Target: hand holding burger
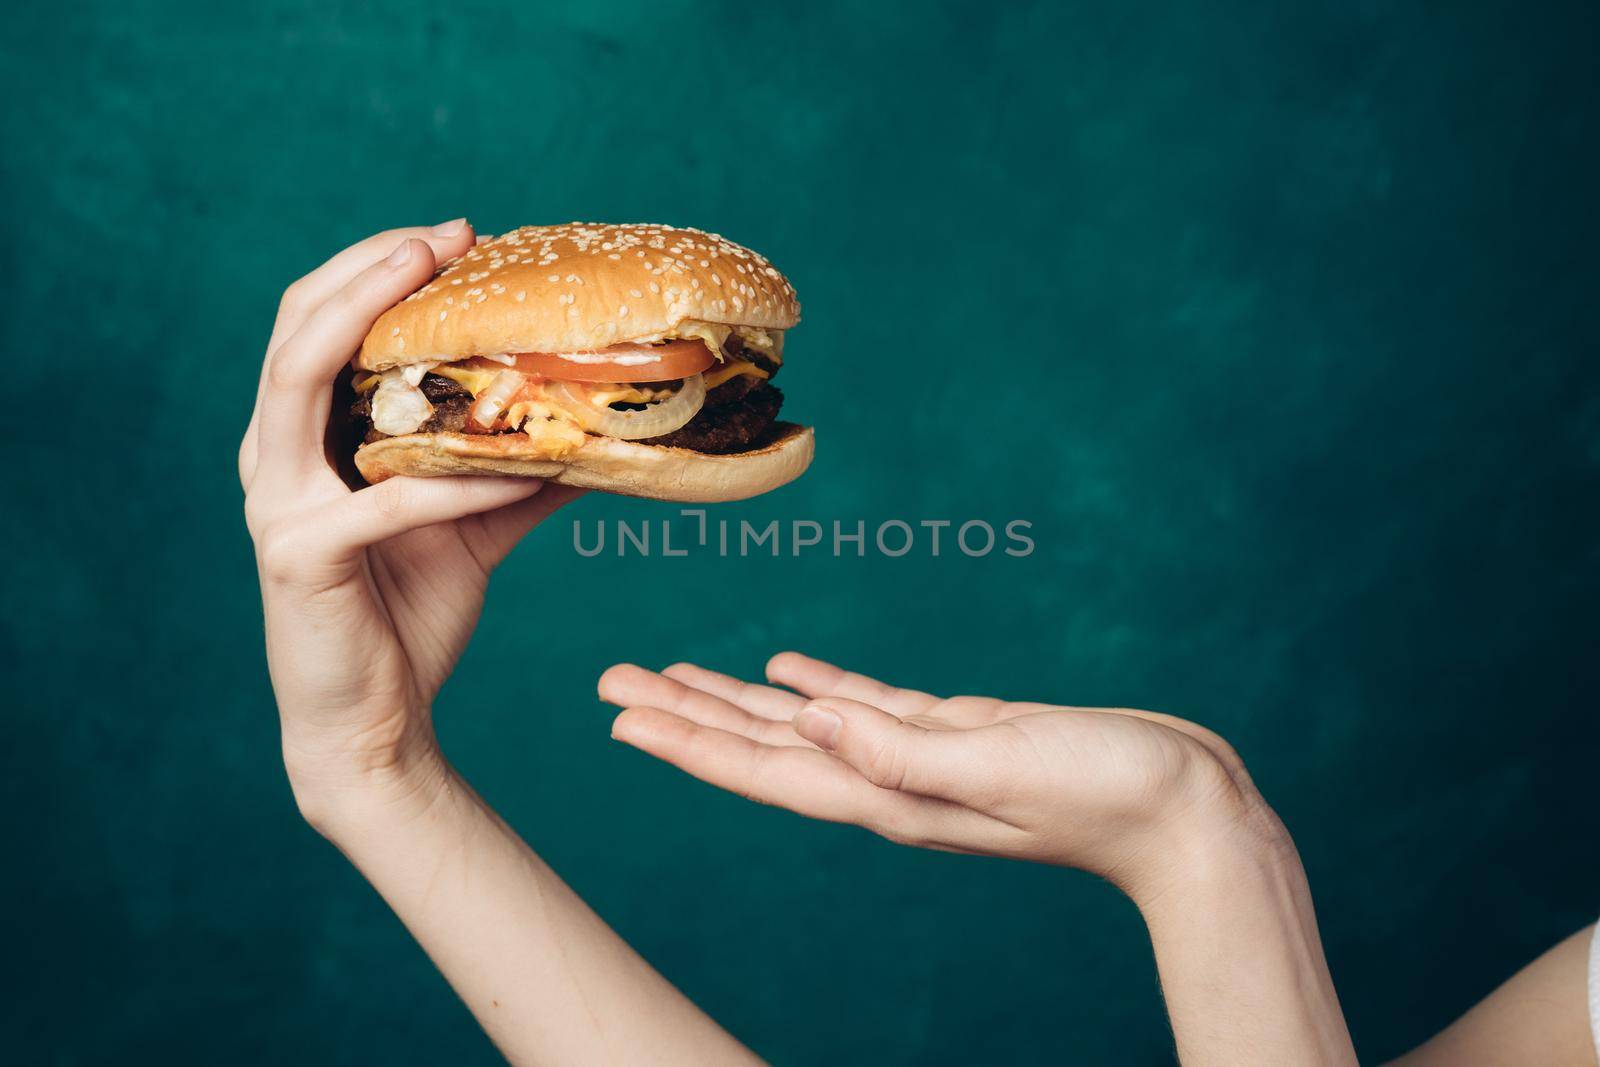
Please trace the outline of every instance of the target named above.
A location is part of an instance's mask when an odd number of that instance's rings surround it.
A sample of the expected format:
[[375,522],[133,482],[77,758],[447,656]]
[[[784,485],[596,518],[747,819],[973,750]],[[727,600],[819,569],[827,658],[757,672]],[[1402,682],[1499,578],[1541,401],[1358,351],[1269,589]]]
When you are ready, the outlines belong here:
[[415,796],[420,782],[441,780],[442,768],[430,720],[431,704],[476,625],[489,573],[531,527],[582,490],[521,478],[397,478],[353,492],[331,467],[324,446],[335,381],[376,318],[432,277],[436,266],[473,248],[473,229],[461,219],[435,227],[388,231],[348,248],[291,286],[284,295],[263,365],[256,409],[240,447],[239,470],[261,580],[268,658],[280,713],[286,767],[302,809],[318,823],[344,815],[344,802]]

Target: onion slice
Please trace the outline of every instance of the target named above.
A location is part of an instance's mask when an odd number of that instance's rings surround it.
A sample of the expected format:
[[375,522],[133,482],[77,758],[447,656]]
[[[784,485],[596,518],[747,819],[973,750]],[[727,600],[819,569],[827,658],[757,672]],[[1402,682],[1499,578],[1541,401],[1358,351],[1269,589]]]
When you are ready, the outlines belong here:
[[681,428],[694,418],[703,405],[706,397],[706,388],[701,373],[684,379],[676,394],[667,399],[651,403],[642,410],[615,410],[606,405],[597,405],[588,400],[587,393],[567,382],[555,381],[548,384],[547,395],[574,418],[586,431],[623,440],[641,440],[660,436]]
[[471,419],[485,429],[492,427],[509,401],[521,390],[525,382],[524,376],[513,370],[503,370],[496,373],[489,386],[476,398],[470,412]]

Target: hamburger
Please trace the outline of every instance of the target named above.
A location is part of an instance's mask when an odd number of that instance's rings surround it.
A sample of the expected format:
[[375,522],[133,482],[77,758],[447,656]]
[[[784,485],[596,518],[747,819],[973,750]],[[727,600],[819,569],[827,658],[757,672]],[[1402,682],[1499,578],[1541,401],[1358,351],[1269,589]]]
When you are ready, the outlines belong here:
[[573,224],[525,227],[493,238],[439,267],[432,281],[378,318],[353,362],[356,467],[369,483],[397,475],[426,476],[472,474],[526,476],[635,496],[690,502],[735,500],[766,492],[799,477],[813,458],[813,430],[777,420],[783,394],[771,383],[783,364],[785,332],[799,321],[800,307],[789,281],[759,254],[711,233],[663,226]]

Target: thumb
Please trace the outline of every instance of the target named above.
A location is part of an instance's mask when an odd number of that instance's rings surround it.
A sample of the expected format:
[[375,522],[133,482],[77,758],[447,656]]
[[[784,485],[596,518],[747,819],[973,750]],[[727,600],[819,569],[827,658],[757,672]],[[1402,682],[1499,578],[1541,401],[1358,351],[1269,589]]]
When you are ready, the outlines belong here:
[[873,784],[887,789],[941,798],[964,803],[977,792],[981,770],[963,731],[930,731],[870,705],[830,695],[811,701],[794,716],[792,727],[803,738],[845,762]]

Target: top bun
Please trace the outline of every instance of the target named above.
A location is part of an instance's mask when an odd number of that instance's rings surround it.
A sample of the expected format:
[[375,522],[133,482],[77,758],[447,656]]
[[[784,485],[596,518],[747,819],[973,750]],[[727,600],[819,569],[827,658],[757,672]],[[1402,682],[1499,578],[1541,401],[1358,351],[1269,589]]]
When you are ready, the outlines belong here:
[[355,366],[375,371],[424,362],[442,362],[503,353],[584,351],[668,333],[685,320],[783,330],[795,325],[801,311],[792,285],[762,256],[713,234],[664,226],[567,223],[563,225],[523,227],[487,241],[441,266],[431,282],[379,317],[361,347]]

